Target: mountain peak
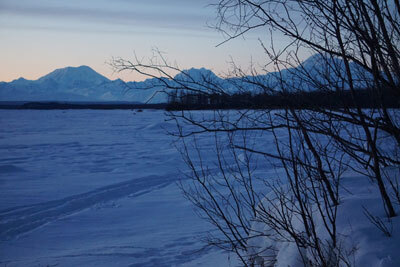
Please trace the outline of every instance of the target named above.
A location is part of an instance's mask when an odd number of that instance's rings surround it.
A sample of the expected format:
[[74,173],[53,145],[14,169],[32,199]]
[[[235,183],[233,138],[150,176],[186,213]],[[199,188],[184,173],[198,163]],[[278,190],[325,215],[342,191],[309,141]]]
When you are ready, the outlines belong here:
[[193,79],[193,80],[197,81],[210,80],[217,80],[218,78],[212,71],[203,67],[204,68],[192,68],[184,70],[180,73],[175,76],[176,81],[177,80],[188,81]]
[[28,80],[22,77],[19,78],[12,81],[13,82],[23,82],[28,81]]
[[78,67],[68,67],[57,69],[50,73],[42,77],[38,81],[41,83],[43,83],[55,81],[59,84],[63,85],[64,87],[71,88],[77,88],[84,87],[88,85],[97,85],[101,84],[105,82],[109,82],[110,80],[98,73],[88,66],[83,65]]
[[304,61],[303,61],[301,65],[305,68],[308,69],[317,69],[326,68],[327,66],[332,68],[334,66],[339,67],[343,67],[343,62],[340,58],[336,57],[331,57],[333,56],[325,53],[318,53],[311,56]]

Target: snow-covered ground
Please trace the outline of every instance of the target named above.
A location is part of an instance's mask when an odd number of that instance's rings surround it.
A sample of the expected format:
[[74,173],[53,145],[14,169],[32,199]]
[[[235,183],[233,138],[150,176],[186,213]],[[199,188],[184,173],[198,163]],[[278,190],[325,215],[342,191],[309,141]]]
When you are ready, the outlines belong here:
[[163,111],[146,110],[140,113],[132,111],[99,111],[79,110],[33,111],[29,110],[13,111],[1,110],[0,118],[0,266],[228,266],[232,264],[228,255],[217,250],[204,247],[198,237],[210,227],[196,216],[192,206],[182,195],[176,183],[181,176],[179,170],[183,168],[181,157],[172,144],[173,138],[164,132],[174,125],[166,121]]
[[[341,251],[348,261],[350,266],[393,267],[400,266],[400,236],[399,232],[400,228],[400,220],[399,216],[393,218],[389,221],[385,215],[382,206],[382,201],[376,185],[375,186],[365,177],[356,174],[353,176],[347,175],[342,182],[341,195],[341,203],[338,210],[337,219],[336,223]],[[299,251],[294,242],[277,241],[267,237],[256,237],[250,241],[248,245],[266,259],[275,258],[275,267],[300,267],[304,266]],[[371,222],[364,213],[364,208],[374,216],[380,218],[382,222],[390,233],[390,237],[385,234],[374,225]],[[264,223],[255,222],[252,227],[255,232],[259,231],[267,235],[278,236],[275,232]],[[315,222],[317,231],[320,237],[329,240],[321,218],[315,210]],[[397,175],[398,182],[399,169],[389,169],[385,172],[393,177]],[[300,230],[304,228],[300,220],[293,219],[295,229]],[[395,205],[397,214],[400,212],[400,202]],[[305,255],[310,256],[306,251]]]
[[[176,128],[172,121],[167,121],[163,111],[146,110],[142,112],[129,111],[57,110],[49,111],[15,110],[0,110],[0,266],[240,266],[234,256],[213,248],[205,247],[200,238],[211,227],[196,215],[191,204],[183,196],[177,184],[186,168],[173,143],[174,138],[165,132]],[[386,236],[366,218],[362,208],[366,206],[371,213],[386,222],[378,189],[365,177],[349,172],[342,180],[342,190],[338,214],[338,231],[346,248],[354,248],[355,253],[350,257],[355,266],[400,266],[400,253],[399,217],[394,217],[388,225],[392,237]],[[277,266],[302,266],[295,246],[284,242],[271,244],[271,238],[253,239],[251,246],[267,253],[266,248],[272,247]],[[208,156],[203,158],[208,163],[215,159],[209,151],[214,149],[214,140],[206,135],[199,135],[197,140]],[[256,145],[266,149],[273,148],[272,136],[266,135],[251,136]],[[257,167],[258,177],[270,177],[269,172],[280,172],[265,162]],[[400,181],[399,169],[387,167],[384,174],[394,181]],[[267,234],[270,230],[264,224],[253,226]],[[395,203],[396,212],[400,213],[400,203]],[[267,190],[262,186],[256,187],[262,190]]]

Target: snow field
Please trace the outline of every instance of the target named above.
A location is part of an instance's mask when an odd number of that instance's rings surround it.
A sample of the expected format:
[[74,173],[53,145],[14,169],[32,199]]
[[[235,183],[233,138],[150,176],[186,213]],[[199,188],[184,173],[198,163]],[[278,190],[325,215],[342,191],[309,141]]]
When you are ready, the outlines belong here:
[[198,237],[210,227],[197,217],[190,203],[184,199],[176,183],[181,177],[179,169],[184,167],[180,157],[172,143],[172,138],[165,134],[165,128],[174,126],[165,121],[164,112],[148,110],[136,114],[132,111],[4,111],[0,112],[0,212],[0,265],[14,266],[206,266],[211,262],[228,263],[228,256],[215,249],[204,248]]
[[[182,195],[177,183],[187,169],[175,147],[174,138],[165,132],[175,129],[173,121],[167,121],[163,111],[146,110],[140,113],[129,111],[56,110],[52,111],[13,111],[1,110],[0,115],[0,218],[0,265],[15,266],[235,266],[239,264],[235,256],[205,246],[199,238],[212,228],[195,214],[193,207]],[[393,267],[400,266],[400,234],[400,219],[396,216],[390,223],[385,221],[391,230],[392,237],[387,237],[368,220],[363,212],[363,207],[376,216],[384,218],[380,196],[376,186],[372,185],[368,178],[349,172],[344,175],[337,224],[344,249],[355,249],[355,254],[350,258],[356,266],[370,266]],[[254,238],[249,245],[260,252],[271,246],[275,250],[265,250],[263,256],[273,256],[276,260],[276,266],[302,266],[298,252],[294,244],[285,242],[273,242],[267,238]],[[277,161],[269,162],[254,156],[253,163],[257,165],[255,186],[264,195],[263,179],[283,177]],[[215,141],[206,134],[198,137],[197,142],[202,147],[203,164],[210,166],[209,171],[218,179],[218,169],[215,165]],[[266,150],[273,149],[272,137],[264,132],[254,132],[250,139],[254,145]],[[399,181],[399,170],[391,167],[385,169],[385,175]],[[254,229],[268,233],[272,232],[265,225],[254,223]],[[194,117],[213,116],[212,112],[194,113]],[[320,227],[320,236],[324,237],[324,228]],[[244,161],[245,155],[239,154],[238,159]],[[400,206],[396,204],[396,209],[400,214]],[[317,224],[323,225],[321,220],[317,218]],[[227,189],[220,191],[228,194]],[[183,180],[184,185],[190,181]]]

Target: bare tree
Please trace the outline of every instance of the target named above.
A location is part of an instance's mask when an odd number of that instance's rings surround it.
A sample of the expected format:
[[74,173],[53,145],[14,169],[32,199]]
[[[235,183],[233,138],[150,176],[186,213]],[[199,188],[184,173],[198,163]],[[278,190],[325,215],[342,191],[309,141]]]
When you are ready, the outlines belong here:
[[[281,110],[244,110],[228,111],[216,110],[207,116],[187,111],[170,112],[168,117],[176,122],[177,130],[174,134],[181,139],[180,151],[191,172],[188,176],[193,182],[191,188],[183,187],[186,196],[199,210],[199,214],[213,224],[218,231],[208,236],[208,243],[236,253],[244,265],[273,264],[275,255],[273,246],[262,251],[252,245],[257,238],[270,238],[295,244],[305,266],[351,266],[350,257],[356,250],[342,248],[340,232],[336,225],[337,212],[340,207],[340,186],[343,172],[350,168],[368,177],[379,190],[387,217],[396,217],[395,206],[399,204],[399,182],[387,177],[384,170],[388,166],[400,167],[399,149],[400,145],[400,118],[398,110],[390,108],[385,100],[389,95],[400,103],[400,6],[398,0],[340,0],[328,1],[306,0],[220,0],[215,6],[218,12],[217,28],[230,40],[261,28],[270,36],[269,42],[259,40],[265,52],[266,67],[275,69],[273,74],[261,76],[254,68],[252,77],[246,76],[240,68],[233,66],[232,74],[241,77],[240,81],[232,79],[230,87],[238,91],[249,90],[281,95],[286,101]],[[183,91],[211,95],[230,95],[225,87],[206,77],[199,81],[184,72],[185,79],[178,79],[170,72],[180,72],[179,68],[170,64],[159,54],[158,59],[147,64],[137,60],[132,62],[117,58],[113,63],[118,71],[129,69],[161,80],[167,93]],[[306,90],[341,93],[347,95],[335,109],[315,103],[308,104],[306,109],[299,109],[292,93]],[[207,135],[215,140],[215,166],[210,163],[199,139],[199,135]],[[367,92],[374,105],[365,110],[356,97],[359,90]],[[259,174],[256,169],[261,165],[277,169],[277,174]],[[287,44],[278,48],[274,42],[274,34],[285,35]],[[310,66],[302,60],[306,54],[314,54],[314,65]],[[262,146],[264,135],[273,136],[273,146]],[[370,218],[376,217],[366,211]]]

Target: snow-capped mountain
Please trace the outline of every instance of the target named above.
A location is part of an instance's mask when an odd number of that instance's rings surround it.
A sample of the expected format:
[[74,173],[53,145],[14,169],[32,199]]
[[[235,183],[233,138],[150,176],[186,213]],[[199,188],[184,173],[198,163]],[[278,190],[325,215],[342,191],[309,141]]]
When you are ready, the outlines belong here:
[[124,93],[126,86],[124,82],[119,79],[112,81],[103,76],[87,66],[82,66],[78,67],[68,67],[56,70],[36,80],[28,80],[21,78],[8,83],[0,83],[0,100],[5,101],[99,101],[128,100],[123,98]]
[[166,88],[165,83],[168,83],[171,87],[178,88],[184,83],[193,88],[200,88],[199,84],[203,84],[208,81],[217,82],[224,81],[211,71],[203,68],[186,70],[174,77],[177,82],[173,82],[167,79],[162,80],[156,79],[148,79],[142,82],[125,82],[119,79],[113,80],[108,79],[87,66],[81,66],[79,67],[68,67],[56,70],[36,80],[28,80],[20,78],[9,83],[3,82],[0,83],[0,101],[126,101],[146,103],[163,103],[167,102],[168,96],[164,91],[171,91]]
[[[344,61],[337,57],[332,57],[329,55],[317,54],[310,57],[299,66],[295,68],[291,68],[283,71],[283,77],[286,83],[286,89],[290,89],[299,91],[303,90],[310,91],[336,87],[339,88],[349,89],[349,82]],[[369,81],[372,81],[372,75],[362,67],[354,62],[350,62],[349,67],[352,74],[352,79],[356,88],[366,88]]]
[[[249,76],[242,79],[237,79],[233,81],[247,91],[261,91],[267,88],[276,91],[286,91],[290,92],[301,91],[311,91],[329,89],[340,88],[349,89],[349,86],[344,61],[339,58],[321,54],[316,54],[303,61],[299,66],[284,69],[279,72],[271,72],[265,75],[253,76]],[[364,88],[368,87],[368,81],[372,81],[372,75],[360,66],[353,62],[349,63],[355,88]],[[254,84],[262,84],[262,86],[258,86]]]
[[210,81],[217,82],[221,80],[221,79],[210,70],[203,68],[198,69],[192,68],[191,69],[185,70],[175,76],[174,79],[178,81],[187,82],[208,82],[206,81],[212,82]]
[[[146,103],[167,103],[169,93],[181,89],[205,90],[204,87],[213,88],[217,91],[222,90],[229,93],[234,93],[240,91],[260,92],[266,87],[277,91],[282,90],[289,90],[294,91],[301,90],[310,91],[319,89],[336,83],[340,86],[346,86],[346,83],[342,84],[345,74],[343,62],[337,58],[327,58],[323,55],[318,54],[310,57],[297,67],[286,69],[280,72],[273,72],[264,75],[222,79],[206,68],[185,70],[175,76],[173,81],[166,79],[148,79],[142,82],[125,82],[119,79],[115,80],[110,80],[87,66],[69,67],[58,69],[36,80],[28,80],[21,78],[8,83],[0,81],[0,101],[126,101]],[[367,74],[355,64],[351,63],[351,70],[354,74],[357,87],[366,87],[365,82]],[[257,83],[263,85],[257,87]]]
[[109,83],[110,80],[96,72],[88,66],[82,66],[78,67],[68,67],[56,70],[38,79],[37,82],[43,85],[46,84],[56,84],[59,88],[66,89],[87,88],[93,86],[98,86],[105,83]]

